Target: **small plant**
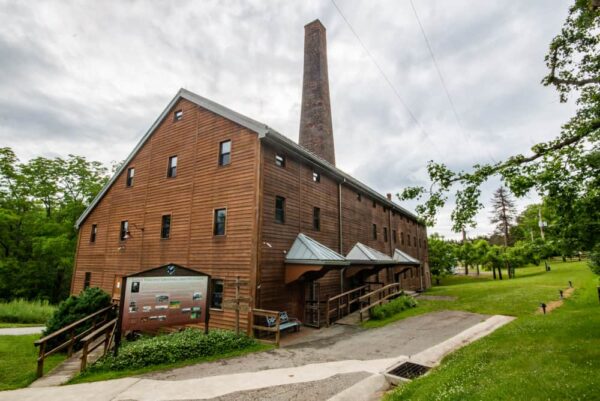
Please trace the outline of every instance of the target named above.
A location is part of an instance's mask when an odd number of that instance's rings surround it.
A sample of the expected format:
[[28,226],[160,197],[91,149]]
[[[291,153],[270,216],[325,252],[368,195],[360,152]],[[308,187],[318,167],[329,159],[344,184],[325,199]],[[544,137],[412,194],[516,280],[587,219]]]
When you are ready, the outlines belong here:
[[412,296],[402,295],[386,304],[374,307],[371,311],[371,318],[375,320],[382,320],[389,317],[401,312],[407,309],[413,308],[417,306],[417,302]]
[[0,322],[7,323],[34,323],[45,324],[52,315],[56,309],[56,306],[50,305],[48,301],[29,301],[22,299],[16,299],[9,302],[0,302]]
[[247,348],[256,344],[255,340],[245,335],[236,335],[233,331],[219,330],[213,330],[206,334],[197,329],[187,329],[180,332],[152,337],[147,337],[131,342],[125,342],[120,348],[117,356],[108,354],[89,367],[87,371],[91,372],[133,369],[159,364],[170,363],[201,357],[217,355]]

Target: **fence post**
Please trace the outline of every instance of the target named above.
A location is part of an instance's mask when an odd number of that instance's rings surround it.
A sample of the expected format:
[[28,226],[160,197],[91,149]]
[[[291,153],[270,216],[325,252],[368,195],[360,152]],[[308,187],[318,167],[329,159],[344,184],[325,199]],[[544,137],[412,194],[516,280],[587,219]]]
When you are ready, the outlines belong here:
[[39,378],[43,376],[43,366],[45,355],[45,348],[46,342],[42,342],[40,345],[39,354],[37,362],[37,377]]
[[68,357],[71,357],[73,353],[74,340],[75,334],[75,329],[72,329],[70,332],[70,340],[68,350]]
[[277,313],[276,320],[276,344],[277,348],[279,346],[280,338],[280,317],[279,313]]
[[328,297],[326,303],[326,326],[329,327],[330,325],[330,297]]
[[85,369],[87,364],[88,346],[89,342],[87,340],[84,344],[82,352],[81,361],[80,370],[82,373]]

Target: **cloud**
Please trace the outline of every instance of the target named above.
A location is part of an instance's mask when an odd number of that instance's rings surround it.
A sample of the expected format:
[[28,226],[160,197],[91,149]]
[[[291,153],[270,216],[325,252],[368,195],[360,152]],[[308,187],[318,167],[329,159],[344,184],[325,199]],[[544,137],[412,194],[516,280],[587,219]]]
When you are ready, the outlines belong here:
[[[184,87],[267,124],[295,140],[298,136],[302,72],[303,26],[318,17],[327,28],[331,99],[338,166],[381,192],[399,192],[403,187],[427,183],[426,162],[433,159],[456,169],[526,151],[536,142],[554,137],[575,107],[558,103],[555,92],[538,84],[546,71],[543,58],[551,38],[559,31],[571,1],[563,0],[537,0],[508,3],[473,2],[468,0],[414,2],[462,123],[457,124],[409,4],[395,1],[371,2],[336,1],[420,124],[416,126],[330,1],[289,2],[285,1],[179,1],[175,2],[151,1],[106,2],[82,1],[9,2],[0,0],[0,146],[12,146],[21,158],[78,154],[107,163],[124,158],[179,88]],[[448,207],[433,230],[451,236]],[[471,234],[490,232],[486,211],[479,215],[479,228]],[[487,202],[498,182],[486,185],[482,200]]]

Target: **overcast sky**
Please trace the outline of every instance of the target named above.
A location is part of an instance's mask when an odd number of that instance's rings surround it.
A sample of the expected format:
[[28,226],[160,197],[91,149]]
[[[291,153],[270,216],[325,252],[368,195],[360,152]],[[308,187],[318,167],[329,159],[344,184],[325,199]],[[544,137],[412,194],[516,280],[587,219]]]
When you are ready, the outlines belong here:
[[[260,121],[297,141],[300,111],[304,25],[318,17],[327,28],[330,85],[337,166],[382,193],[397,192],[408,185],[427,184],[426,161],[433,159],[458,169],[528,151],[534,143],[554,137],[573,112],[573,104],[560,104],[554,91],[539,84],[546,71],[544,56],[549,42],[562,26],[570,1],[559,0],[495,1],[414,1],[462,125],[457,123],[408,0],[395,1],[361,1],[337,0],[337,4],[419,122],[417,126],[330,1],[39,1],[33,2],[0,0],[0,146],[11,146],[23,162],[35,156],[55,157],[72,153],[106,163],[123,160],[181,86]],[[456,238],[450,230],[449,207],[430,231]],[[491,232],[488,210],[479,213],[479,226],[468,235]],[[498,182],[486,184],[482,200],[487,203]],[[517,203],[521,206],[536,200],[534,195]]]

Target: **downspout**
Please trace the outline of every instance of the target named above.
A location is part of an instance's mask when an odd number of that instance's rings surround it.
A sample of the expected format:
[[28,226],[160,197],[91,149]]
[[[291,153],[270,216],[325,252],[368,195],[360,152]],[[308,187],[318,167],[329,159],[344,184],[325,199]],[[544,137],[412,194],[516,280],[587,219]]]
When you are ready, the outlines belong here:
[[420,225],[417,225],[417,236],[418,240],[417,247],[417,253],[420,264],[419,266],[420,272],[420,291],[423,292],[424,290],[423,283],[424,269],[424,265],[422,260],[421,259],[421,254],[420,250],[421,248],[420,229]]
[[[339,251],[340,255],[343,255],[343,245],[342,222],[342,180],[338,184],[338,214],[339,236]],[[344,293],[344,278],[346,267],[343,267],[340,272],[340,293]]]

